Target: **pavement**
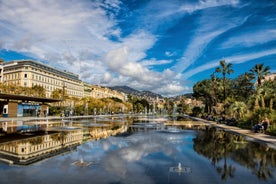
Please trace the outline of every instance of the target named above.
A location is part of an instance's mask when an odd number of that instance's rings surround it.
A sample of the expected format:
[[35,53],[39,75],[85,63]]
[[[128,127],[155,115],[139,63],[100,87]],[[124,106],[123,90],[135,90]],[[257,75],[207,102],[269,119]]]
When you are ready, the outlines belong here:
[[[251,130],[246,129],[242,129],[234,126],[230,126],[223,124],[218,124],[217,122],[205,120],[200,118],[196,118],[192,117],[192,119],[199,121],[201,121],[210,125],[224,129],[224,130],[246,136],[248,140],[258,142],[265,145],[266,146],[276,150],[276,138],[275,136],[271,136],[264,133],[255,133]],[[109,116],[111,115],[101,115],[93,116],[95,115],[91,115],[87,116],[79,116],[61,117],[57,116],[39,117],[17,117],[11,118],[13,117],[4,118],[0,118],[0,125],[2,124],[1,122],[7,122],[24,121],[22,122],[31,121],[46,121],[57,120],[76,119],[81,119],[97,117],[102,117]]]
[[247,137],[247,140],[258,142],[266,146],[276,150],[276,137],[263,133],[255,133],[251,130],[239,128],[240,127],[231,126],[223,124],[218,124],[217,122],[211,121],[206,120],[198,118],[192,118],[199,121],[203,121],[205,123],[209,124],[213,126],[218,127],[230,132],[237,133],[241,135],[243,135]]

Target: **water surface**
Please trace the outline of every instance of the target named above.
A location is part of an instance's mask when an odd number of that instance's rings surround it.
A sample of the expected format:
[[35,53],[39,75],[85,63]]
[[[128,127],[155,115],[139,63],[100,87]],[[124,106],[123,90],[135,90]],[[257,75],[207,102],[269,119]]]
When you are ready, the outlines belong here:
[[[27,131],[23,133],[25,137],[9,139],[0,143],[0,148],[3,161],[0,165],[0,183],[57,183],[61,184],[80,183],[138,183],[151,184],[156,183],[160,184],[165,183],[238,183],[276,183],[276,151],[261,144],[248,141],[245,137],[231,134],[222,130],[202,125],[197,122],[181,123],[173,122],[177,124],[185,124],[181,126],[167,125],[167,121],[156,121],[152,119],[129,119],[111,120],[101,123],[90,120],[56,124],[47,128],[47,133],[44,128],[34,133]],[[7,160],[12,159],[6,155],[15,150],[6,150],[8,145],[18,149],[17,153],[23,152],[28,154],[18,154],[13,164],[8,164]],[[4,140],[5,136],[0,137]]]

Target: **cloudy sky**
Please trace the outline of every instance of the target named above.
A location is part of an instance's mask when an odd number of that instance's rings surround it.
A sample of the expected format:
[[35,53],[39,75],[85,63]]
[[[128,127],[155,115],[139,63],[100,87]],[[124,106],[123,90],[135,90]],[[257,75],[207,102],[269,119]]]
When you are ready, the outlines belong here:
[[271,67],[271,72],[276,72],[276,0],[157,0],[24,0],[0,0],[0,57],[6,61],[21,59],[33,59],[54,67],[79,74],[81,80],[91,83],[105,86],[126,85],[139,90],[149,90],[167,96],[172,96],[192,92],[192,87],[197,81],[208,78],[218,65],[220,60],[224,60],[228,63],[232,63],[235,71],[231,76],[235,77],[249,70],[257,63],[263,63]]

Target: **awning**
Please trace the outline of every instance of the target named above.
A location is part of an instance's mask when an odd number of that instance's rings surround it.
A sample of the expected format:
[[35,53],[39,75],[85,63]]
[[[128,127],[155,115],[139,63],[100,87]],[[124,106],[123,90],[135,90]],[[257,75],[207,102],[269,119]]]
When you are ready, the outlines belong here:
[[48,98],[38,97],[31,96],[21,95],[17,95],[13,94],[1,93],[0,91],[0,99],[13,100],[29,101],[44,102],[58,102],[62,100],[59,99]]

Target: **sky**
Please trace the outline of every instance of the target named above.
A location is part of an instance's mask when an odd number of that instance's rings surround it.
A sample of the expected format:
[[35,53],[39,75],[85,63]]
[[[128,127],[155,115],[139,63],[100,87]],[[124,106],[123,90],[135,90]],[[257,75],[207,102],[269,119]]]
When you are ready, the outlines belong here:
[[30,59],[64,70],[79,74],[81,80],[92,84],[104,86],[119,86],[126,85],[138,90],[148,90],[169,97],[192,92],[193,85],[197,82],[209,78],[219,65],[219,61],[224,60],[228,63],[232,63],[234,72],[228,77],[233,78],[247,72],[257,64],[263,63],[265,66],[269,66],[272,73],[276,73],[276,0],[46,0],[0,0],[0,56],[5,62],[13,60]]

